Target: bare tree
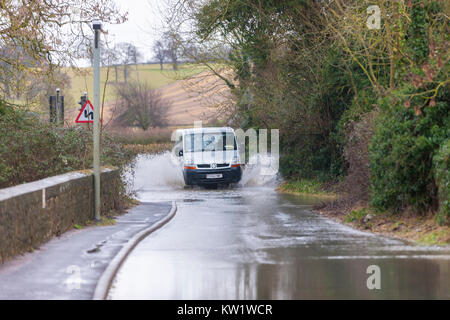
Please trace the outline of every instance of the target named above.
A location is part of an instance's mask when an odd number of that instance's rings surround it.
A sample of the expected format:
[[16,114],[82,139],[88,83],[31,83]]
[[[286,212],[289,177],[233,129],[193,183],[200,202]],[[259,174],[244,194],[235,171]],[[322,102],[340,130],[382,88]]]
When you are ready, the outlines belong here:
[[[31,74],[51,74],[57,65],[76,65],[77,59],[82,57],[82,52],[86,39],[86,34],[91,34],[90,28],[92,20],[99,19],[106,23],[123,23],[126,19],[126,15],[122,15],[117,8],[113,0],[89,0],[83,1],[75,0],[53,1],[30,1],[0,0],[0,47],[20,48],[19,57],[15,55],[2,55],[0,59],[3,63],[0,67],[0,77],[5,80],[11,75],[15,75],[17,71],[25,71]],[[11,89],[6,87],[1,89],[7,91]]]
[[121,107],[119,111],[119,115],[116,120],[116,124],[123,126],[135,126],[143,129],[144,131],[151,127],[158,127],[165,126],[167,122],[166,119],[168,108],[170,107],[170,103],[162,98],[161,94],[155,90],[152,90],[150,86],[146,83],[131,82],[125,85],[116,86],[116,93]]
[[[56,69],[51,73],[30,72],[26,69],[37,64],[20,46],[5,46],[0,48],[0,91],[3,90],[3,99],[26,106],[38,106],[48,103],[48,95],[54,94],[55,89],[59,88],[63,90],[70,87],[70,80],[64,72],[60,69]],[[21,64],[22,68],[14,70],[14,66],[10,65],[3,60],[6,59],[15,60],[17,65]],[[46,102],[42,104],[43,98]]]
[[160,70],[163,70],[163,66],[166,56],[166,49],[163,42],[164,41],[158,40],[156,41],[155,42],[153,48],[155,54],[155,58],[159,61],[160,65]]
[[141,55],[139,51],[136,46],[130,43],[123,42],[118,44],[115,48],[117,57],[119,64],[123,66],[123,70],[124,82],[127,83],[129,74],[129,65],[137,65],[141,58]]
[[230,93],[239,87],[239,83],[233,70],[235,65],[229,58],[231,50],[239,45],[239,37],[226,36],[215,32],[204,37],[200,37],[198,32],[198,17],[205,2],[201,0],[166,0],[166,6],[158,11],[163,20],[163,27],[160,31],[166,47],[173,50],[168,50],[166,58],[172,62],[176,71],[179,60],[190,64],[204,71],[188,75],[182,72],[176,72],[170,75],[178,80],[184,79],[183,86],[186,91],[204,101],[208,100],[207,104],[217,110],[215,118],[224,119],[233,117],[236,112],[237,105],[236,96]]
[[131,62],[131,59],[129,54],[128,53],[129,48],[130,44],[128,43],[120,43],[116,46],[118,57],[118,59],[120,63],[123,67],[123,74],[124,82],[127,83],[128,75],[129,75],[128,66]]
[[[100,62],[101,66],[110,66],[111,64],[114,60],[114,56],[116,55],[116,51],[114,49],[110,49],[108,43],[102,40],[99,41],[100,53],[101,51]],[[94,59],[93,50],[92,51],[93,45],[93,41],[94,41],[92,36],[88,36],[85,41],[85,48],[81,51],[84,51],[83,54],[85,58],[89,60],[90,65],[93,66]]]
[[180,36],[178,33],[174,32],[167,32],[163,35],[165,42],[166,40],[166,56],[171,60],[173,68],[173,70],[177,70],[178,68],[178,62],[180,57],[182,53],[182,49],[181,45]]
[[119,68],[122,62],[121,52],[119,49],[118,45],[114,45],[114,47],[110,48],[109,47],[105,50],[107,50],[106,56],[107,54],[108,60],[108,66],[112,66],[114,67],[115,75],[115,83],[118,83],[118,76]]
[[142,55],[138,48],[134,45],[131,44],[129,47],[128,54],[130,55],[130,59],[132,63],[132,64],[136,65],[141,61]]

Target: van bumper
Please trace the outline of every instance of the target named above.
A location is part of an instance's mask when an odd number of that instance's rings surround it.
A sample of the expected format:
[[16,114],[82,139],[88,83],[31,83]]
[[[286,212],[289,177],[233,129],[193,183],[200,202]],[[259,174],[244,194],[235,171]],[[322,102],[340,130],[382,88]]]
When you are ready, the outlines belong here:
[[[242,176],[242,167],[231,167],[233,168],[213,169],[215,170],[207,169],[184,169],[183,172],[184,180],[186,185],[207,185],[237,183],[241,180]],[[207,175],[211,174],[222,174],[222,178],[207,178]]]

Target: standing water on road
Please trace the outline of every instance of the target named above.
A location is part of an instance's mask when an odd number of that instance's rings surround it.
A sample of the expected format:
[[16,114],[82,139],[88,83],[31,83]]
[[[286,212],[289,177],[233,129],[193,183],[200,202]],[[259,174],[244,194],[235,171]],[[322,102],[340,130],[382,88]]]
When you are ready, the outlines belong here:
[[277,193],[275,176],[261,175],[262,169],[256,166],[245,171],[240,186],[223,189],[209,190],[199,188],[185,189],[181,170],[170,160],[170,153],[161,155],[138,157],[132,187],[140,201],[144,202],[163,201],[176,201],[178,208],[175,218],[164,227],[151,235],[138,245],[120,269],[109,295],[110,299],[339,299],[450,298],[450,249],[446,247],[424,247],[355,230],[313,213],[310,208],[319,200],[315,198],[293,196]]

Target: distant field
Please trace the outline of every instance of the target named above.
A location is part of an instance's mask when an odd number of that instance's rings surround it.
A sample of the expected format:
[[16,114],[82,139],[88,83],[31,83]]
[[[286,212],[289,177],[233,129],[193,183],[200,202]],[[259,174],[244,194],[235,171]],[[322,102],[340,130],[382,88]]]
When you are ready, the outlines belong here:
[[[204,71],[202,67],[190,65],[180,65],[178,71],[173,71],[171,65],[164,65],[164,69],[162,72],[159,65],[150,64],[152,65],[143,65],[133,66],[129,66],[128,71],[128,81],[136,81],[139,75],[140,82],[146,82],[151,86],[156,89],[166,86],[186,77]],[[93,81],[93,73],[92,68],[82,68],[80,72],[76,72],[71,69],[67,69],[66,73],[71,79],[71,88],[65,94],[71,95],[77,102],[84,91],[88,92],[88,96],[92,99]],[[110,67],[108,83],[106,89],[105,102],[110,102],[116,100],[114,88],[116,77],[114,67]],[[101,100],[103,96],[103,91],[107,75],[107,67],[101,67]],[[118,67],[118,82],[123,83],[124,79],[123,70],[123,66]],[[72,106],[66,106],[67,109],[78,107],[78,103]]]
[[[160,71],[159,65],[138,65],[140,81],[145,81],[160,92],[163,98],[167,100],[170,104],[167,114],[168,125],[172,127],[192,127],[197,120],[201,120],[205,123],[216,123],[221,120],[218,111],[224,111],[230,100],[230,91],[223,81],[203,67],[190,65],[181,66],[177,72],[171,70],[169,66],[165,66],[165,70]],[[84,91],[92,91],[93,74],[90,67],[83,70],[87,75],[74,74],[72,70],[66,71],[72,77],[72,87],[69,93],[75,100],[70,105],[66,104],[66,113],[65,117],[68,122],[73,124],[78,114],[79,106],[76,102]],[[118,100],[114,95],[115,77],[114,68],[111,68],[109,77],[103,114],[104,123],[109,124],[116,114]],[[225,76],[232,79],[232,75],[222,66],[214,65]],[[133,70],[130,75],[129,81],[137,80],[136,66],[132,66]],[[101,69],[102,92],[106,76],[106,68]],[[121,135],[127,135],[136,136],[136,132],[122,130]],[[118,73],[119,86],[123,80],[123,73]]]

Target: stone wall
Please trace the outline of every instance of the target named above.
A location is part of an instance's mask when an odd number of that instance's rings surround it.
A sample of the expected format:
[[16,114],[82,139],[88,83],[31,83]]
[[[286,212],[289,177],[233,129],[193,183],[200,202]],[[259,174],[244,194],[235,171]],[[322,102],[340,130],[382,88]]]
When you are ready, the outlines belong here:
[[[73,228],[75,224],[82,225],[94,218],[94,181],[92,171],[87,170],[82,172],[74,172],[38,181],[0,190],[0,264],[19,254],[34,250],[47,241]],[[120,204],[120,171],[116,169],[102,168],[101,189],[102,215],[113,209],[117,209]]]

